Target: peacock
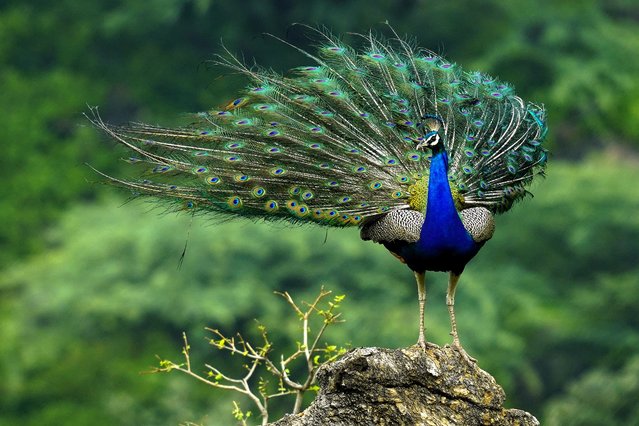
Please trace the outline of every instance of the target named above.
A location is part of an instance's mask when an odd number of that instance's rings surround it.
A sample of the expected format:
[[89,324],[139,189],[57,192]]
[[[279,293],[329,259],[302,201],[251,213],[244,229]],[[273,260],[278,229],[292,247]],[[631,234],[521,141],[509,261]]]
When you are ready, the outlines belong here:
[[416,46],[393,33],[391,37],[360,35],[363,41],[357,49],[325,31],[317,30],[320,40],[315,54],[289,44],[307,58],[307,65],[296,67],[284,75],[254,66],[250,67],[230,53],[217,56],[216,63],[246,76],[251,83],[236,98],[218,108],[194,114],[191,124],[177,129],[136,123],[122,126],[107,125],[96,112],[90,118],[95,125],[131,151],[128,162],[142,168],[139,179],[129,180],[105,175],[110,183],[130,189],[134,197],[160,198],[169,209],[203,214],[219,218],[246,218],[312,224],[329,227],[359,227],[361,239],[381,244],[414,272],[418,288],[419,316],[418,346],[426,347],[424,316],[426,271],[449,272],[446,300],[451,322],[452,345],[466,360],[473,361],[464,350],[459,339],[454,310],[455,290],[465,266],[492,236],[495,228],[494,215],[508,211],[514,203],[531,194],[527,188],[536,176],[544,174],[548,154],[543,144],[547,131],[544,106],[525,102],[515,94],[512,86],[481,72],[467,72],[434,52]]

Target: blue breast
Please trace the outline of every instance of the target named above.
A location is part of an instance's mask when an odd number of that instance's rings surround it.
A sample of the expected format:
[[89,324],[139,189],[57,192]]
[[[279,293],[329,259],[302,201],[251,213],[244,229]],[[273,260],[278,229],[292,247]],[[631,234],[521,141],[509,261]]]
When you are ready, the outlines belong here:
[[429,270],[434,271],[452,271],[460,274],[470,259],[475,256],[483,244],[476,243],[465,229],[455,206],[450,190],[448,178],[448,159],[445,151],[441,150],[434,154],[431,162],[428,191],[426,216],[421,232],[420,238],[416,243],[408,244],[400,249],[400,253],[410,268],[417,271]]

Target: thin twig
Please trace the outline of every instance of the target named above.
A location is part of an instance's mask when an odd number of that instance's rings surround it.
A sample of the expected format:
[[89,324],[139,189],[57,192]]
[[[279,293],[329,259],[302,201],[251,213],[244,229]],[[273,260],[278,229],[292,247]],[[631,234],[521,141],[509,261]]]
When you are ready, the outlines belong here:
[[[160,367],[153,372],[168,372],[176,370],[212,387],[234,391],[246,396],[255,404],[261,415],[262,425],[266,425],[268,421],[269,399],[295,394],[293,413],[300,413],[304,394],[313,386],[319,366],[335,359],[343,353],[344,349],[333,346],[319,347],[320,342],[329,326],[340,322],[341,313],[334,313],[344,296],[337,296],[327,303],[327,309],[321,309],[321,304],[331,293],[322,287],[312,303],[303,302],[299,304],[295,302],[288,292],[277,292],[295,312],[301,322],[302,342],[298,342],[295,350],[287,356],[280,354],[279,365],[271,359],[272,344],[269,340],[266,328],[258,322],[258,327],[262,340],[261,346],[256,346],[247,340],[239,333],[229,338],[217,329],[205,328],[214,335],[207,341],[218,349],[239,355],[250,361],[245,364],[246,372],[242,378],[233,378],[223,373],[217,368],[208,364],[204,364],[208,371],[208,378],[192,371],[190,356],[190,347],[186,334],[182,333],[183,345],[182,352],[185,360],[184,364],[176,364],[170,361],[160,359]],[[256,390],[251,387],[258,369],[263,364],[266,370],[278,379],[277,393],[269,393],[268,386],[269,382],[260,376]],[[289,376],[288,365],[302,356],[306,364],[306,378],[300,383]],[[238,404],[234,402],[233,416],[244,425],[247,425],[247,418],[251,415],[250,411],[242,412]],[[323,320],[316,333],[311,332],[312,317],[319,315]],[[319,360],[322,353],[322,361]]]

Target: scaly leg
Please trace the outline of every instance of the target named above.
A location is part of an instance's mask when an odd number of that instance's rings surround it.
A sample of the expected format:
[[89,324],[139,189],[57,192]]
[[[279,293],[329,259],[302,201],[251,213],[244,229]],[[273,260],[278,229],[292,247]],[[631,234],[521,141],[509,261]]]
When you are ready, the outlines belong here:
[[465,359],[470,363],[476,363],[475,359],[469,356],[463,348],[458,337],[457,328],[454,310],[454,301],[456,288],[460,275],[450,272],[446,300],[451,322],[451,335],[453,338],[453,348],[457,350],[462,356]]
[[417,343],[421,348],[425,350],[426,344],[425,336],[424,329],[425,331],[424,318],[424,310],[426,298],[425,283],[425,272],[415,272],[415,274],[418,290],[419,312],[419,335]]

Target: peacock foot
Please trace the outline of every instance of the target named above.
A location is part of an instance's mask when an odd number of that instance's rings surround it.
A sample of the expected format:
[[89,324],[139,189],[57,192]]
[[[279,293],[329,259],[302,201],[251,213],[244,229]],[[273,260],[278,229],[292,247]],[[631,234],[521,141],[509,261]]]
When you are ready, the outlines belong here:
[[435,344],[427,341],[420,336],[420,338],[414,346],[418,346],[422,351],[426,352],[427,348],[436,349],[439,347]]
[[423,334],[421,333],[420,333],[416,346],[418,346],[423,350],[425,351],[426,349],[426,341]]

